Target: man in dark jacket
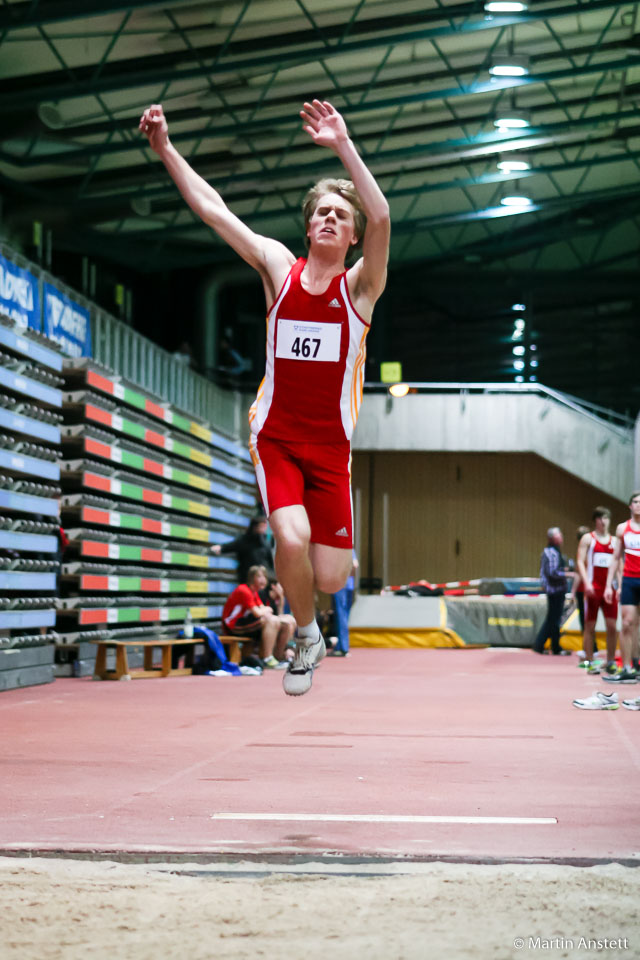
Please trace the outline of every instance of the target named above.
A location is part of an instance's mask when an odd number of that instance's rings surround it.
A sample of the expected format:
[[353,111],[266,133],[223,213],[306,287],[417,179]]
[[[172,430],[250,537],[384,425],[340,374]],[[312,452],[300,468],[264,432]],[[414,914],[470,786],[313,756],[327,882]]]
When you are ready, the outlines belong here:
[[237,578],[239,583],[246,583],[249,568],[253,566],[265,566],[268,576],[272,576],[274,569],[273,553],[267,538],[267,519],[262,515],[252,517],[248,528],[241,536],[222,545],[215,545],[210,548],[215,555],[226,554],[235,554],[238,564]]
[[563,543],[563,536],[561,530],[557,527],[552,527],[547,531],[548,543],[541,555],[540,578],[543,589],[547,596],[547,614],[544,622],[535,640],[533,647],[534,652],[542,655],[547,638],[551,639],[552,654],[557,655],[563,655],[569,653],[560,648],[560,626],[567,587],[567,575],[564,569],[564,560],[560,549]]

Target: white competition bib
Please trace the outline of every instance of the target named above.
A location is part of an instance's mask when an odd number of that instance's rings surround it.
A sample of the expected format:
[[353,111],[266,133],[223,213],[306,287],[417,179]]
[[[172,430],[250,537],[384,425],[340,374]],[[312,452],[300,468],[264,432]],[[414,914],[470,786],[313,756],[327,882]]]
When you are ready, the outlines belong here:
[[612,557],[612,554],[599,552],[594,552],[593,557],[593,566],[596,567],[609,568]]
[[341,323],[311,323],[279,318],[278,323],[276,357],[287,359],[323,362],[338,362],[340,357]]

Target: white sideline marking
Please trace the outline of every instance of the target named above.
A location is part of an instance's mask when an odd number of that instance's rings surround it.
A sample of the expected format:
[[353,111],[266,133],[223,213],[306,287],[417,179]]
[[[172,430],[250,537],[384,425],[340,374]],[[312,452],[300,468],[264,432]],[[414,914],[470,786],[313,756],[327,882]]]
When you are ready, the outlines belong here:
[[372,815],[314,814],[258,813],[229,813],[213,813],[210,818],[214,820],[313,822],[340,822],[379,823],[470,824],[544,825],[557,824],[557,818],[457,816],[432,816]]

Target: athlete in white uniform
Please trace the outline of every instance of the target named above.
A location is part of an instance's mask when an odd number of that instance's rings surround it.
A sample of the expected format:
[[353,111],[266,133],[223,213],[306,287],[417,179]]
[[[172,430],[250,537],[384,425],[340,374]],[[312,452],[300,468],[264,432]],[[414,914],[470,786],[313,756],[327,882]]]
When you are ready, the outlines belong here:
[[[307,316],[269,316],[273,350],[267,353],[267,375],[253,412],[252,453],[263,495],[272,493],[276,501],[265,503],[276,542],[276,570],[298,625],[295,657],[283,679],[286,694],[299,695],[310,689],[314,665],[326,652],[315,617],[315,589],[332,594],[344,586],[352,565],[352,529],[344,507],[349,481],[349,432],[343,430],[339,463],[333,433],[322,452],[306,448],[317,445],[317,436],[283,436],[286,411],[316,411],[315,434],[324,435],[327,389],[338,405],[338,416],[330,415],[331,424],[355,422],[364,360],[364,335],[386,280],[390,227],[388,203],[351,141],[343,118],[329,102],[312,101],[300,112],[304,128],[315,144],[329,148],[344,165],[352,181],[344,190],[339,182],[318,196],[311,190],[305,210],[305,226],[309,250],[307,260],[296,269],[296,257],[280,242],[258,235],[233,215],[217,192],[191,168],[169,141],[167,123],[159,104],[145,110],[139,124],[191,209],[261,275],[269,315],[289,280],[315,304],[309,317],[321,332],[295,330],[290,322],[307,320]],[[342,364],[347,373],[337,380],[341,385],[336,397],[334,375],[313,378],[314,390],[303,389],[292,394],[286,373],[293,371],[290,383],[300,383],[300,371],[310,371],[309,359],[318,360],[321,351],[327,372]],[[334,501],[338,519],[326,533],[319,522]],[[316,309],[338,277],[339,294],[332,294],[321,320]],[[264,390],[272,388],[275,407],[281,413],[272,425]],[[345,271],[346,255],[362,240],[362,256]],[[342,315],[339,344],[329,328],[339,309]],[[344,338],[359,328],[360,339],[355,354]],[[285,470],[287,481],[285,493],[272,479]],[[344,401],[348,407],[348,417],[340,414]],[[332,463],[323,472],[322,460]],[[269,370],[270,357],[276,364]]]

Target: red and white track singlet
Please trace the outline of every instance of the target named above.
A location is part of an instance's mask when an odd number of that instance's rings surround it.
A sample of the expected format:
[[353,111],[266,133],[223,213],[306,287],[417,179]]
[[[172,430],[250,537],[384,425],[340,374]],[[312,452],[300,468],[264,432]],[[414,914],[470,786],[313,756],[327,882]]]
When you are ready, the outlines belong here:
[[587,552],[587,570],[590,581],[597,592],[603,593],[606,586],[607,575],[613,553],[613,539],[610,535],[608,543],[604,544],[599,541],[595,533],[591,531],[591,540]]
[[350,300],[345,272],[333,278],[324,293],[314,296],[303,289],[300,278],[307,260],[302,257],[296,261],[267,317],[266,372],[248,416],[253,435],[292,442],[339,443],[351,439],[357,420],[362,398],[366,352],[365,341],[370,325],[358,315]]
[[239,584],[228,597],[223,608],[222,620],[227,629],[233,630],[239,620],[248,616],[251,612],[251,608],[262,606],[262,601],[257,593],[247,584]]
[[625,556],[623,572],[624,577],[640,578],[640,530],[634,530],[631,526],[631,520],[626,523],[622,536],[625,552]]

